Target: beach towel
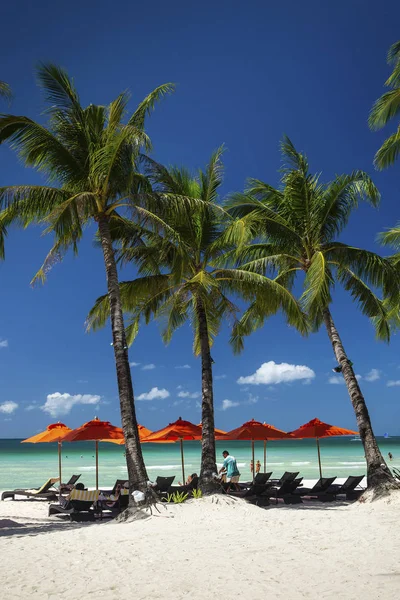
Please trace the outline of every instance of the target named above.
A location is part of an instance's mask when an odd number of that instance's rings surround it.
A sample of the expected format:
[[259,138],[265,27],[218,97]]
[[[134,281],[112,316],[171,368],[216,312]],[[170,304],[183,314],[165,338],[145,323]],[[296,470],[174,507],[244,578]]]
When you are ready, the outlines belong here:
[[86,501],[96,502],[98,500],[100,492],[99,490],[81,490],[73,489],[70,494],[69,496],[69,500],[73,500]]

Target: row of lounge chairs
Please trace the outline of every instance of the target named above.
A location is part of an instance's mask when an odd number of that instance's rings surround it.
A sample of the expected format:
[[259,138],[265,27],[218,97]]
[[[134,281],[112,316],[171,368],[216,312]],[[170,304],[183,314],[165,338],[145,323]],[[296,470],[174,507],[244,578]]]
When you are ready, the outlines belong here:
[[[107,515],[114,516],[126,508],[129,502],[129,486],[127,480],[117,479],[112,489],[103,491],[79,489],[75,487],[80,475],[74,475],[67,483],[55,488],[58,478],[49,479],[44,485],[36,489],[19,489],[3,492],[1,499],[12,498],[16,496],[23,496],[29,498],[41,498],[49,500],[55,499],[60,496],[58,503],[50,504],[49,509],[49,515],[68,515],[71,520],[93,520]],[[302,478],[298,478],[299,472],[287,472],[279,479],[273,479],[271,473],[257,473],[253,482],[240,483],[241,491],[231,491],[228,484],[222,484],[222,490],[236,497],[244,498],[259,505],[268,505],[274,500],[276,504],[280,499],[286,504],[295,504],[302,503],[302,498],[306,497],[324,502],[330,502],[343,495],[348,500],[356,500],[365,491],[359,486],[364,476],[351,476],[342,484],[334,484],[335,478],[321,478],[312,488],[302,487]],[[172,486],[175,477],[157,477],[153,491],[164,501],[169,494],[177,492],[191,493],[198,486],[198,479],[194,478],[190,484],[182,486]],[[67,497],[61,497],[60,490],[64,493],[68,493]]]
[[316,499],[325,502],[330,502],[336,500],[338,496],[344,496],[346,500],[357,500],[364,491],[359,485],[365,476],[351,476],[342,484],[333,484],[337,477],[325,478],[320,478],[312,488],[302,487],[302,478],[298,478],[299,473],[286,472],[279,480],[271,479],[272,473],[258,473],[253,481],[243,485],[241,492],[226,490],[231,494],[237,497],[245,498],[258,504],[268,505],[273,500],[277,503],[280,498],[286,504],[295,504],[302,503],[302,498]]

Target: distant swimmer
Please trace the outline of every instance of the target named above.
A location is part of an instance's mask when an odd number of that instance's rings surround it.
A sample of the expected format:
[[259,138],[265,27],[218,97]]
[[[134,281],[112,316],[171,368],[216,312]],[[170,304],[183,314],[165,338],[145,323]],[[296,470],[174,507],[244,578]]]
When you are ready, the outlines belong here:
[[388,455],[390,461],[392,461],[393,460],[393,456],[391,452],[389,452]]

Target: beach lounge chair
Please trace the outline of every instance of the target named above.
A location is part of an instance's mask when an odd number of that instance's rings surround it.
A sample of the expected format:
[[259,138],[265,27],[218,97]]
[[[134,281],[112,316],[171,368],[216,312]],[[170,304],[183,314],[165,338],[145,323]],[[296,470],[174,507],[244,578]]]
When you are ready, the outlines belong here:
[[81,476],[81,474],[77,475],[72,475],[68,482],[64,483],[60,483],[59,490],[61,493],[65,493],[71,491]]
[[299,472],[285,472],[280,479],[271,479],[270,478],[269,483],[276,486],[280,486],[285,482],[290,482],[295,480],[299,474]]
[[362,488],[356,489],[364,478],[364,474],[360,476],[349,476],[346,481],[342,484],[332,484],[327,490],[327,494],[332,494],[336,497],[338,495],[346,495],[346,500],[354,500],[358,499],[365,490]]
[[14,500],[16,495],[25,497],[29,498],[50,499],[50,500],[56,498],[59,492],[55,487],[54,489],[54,484],[58,482],[59,478],[49,478],[41,487],[33,489],[17,489],[10,491],[4,491],[1,496],[1,500],[6,500],[4,499],[10,498]]
[[161,492],[168,492],[169,488],[171,487],[174,480],[175,480],[175,476],[169,477],[163,477],[159,476],[156,480],[156,484],[154,488],[154,491],[158,493]]
[[396,479],[400,481],[400,471],[396,468],[391,469],[393,470],[393,474]]
[[263,494],[270,499],[275,499],[276,503],[278,503],[278,499],[282,499],[285,504],[295,504],[302,503],[301,495],[295,493],[297,489],[301,483],[303,478],[299,478],[292,481],[284,481],[279,487],[275,488],[272,486],[267,487],[267,489]]
[[320,478],[312,488],[306,488],[296,489],[293,494],[298,496],[316,498],[322,501],[332,501],[335,499],[335,495],[328,492],[328,490],[333,483],[337,477],[332,477],[330,478]]
[[[172,494],[176,492],[182,493],[186,493],[190,494],[193,490],[198,488],[199,479],[198,477],[194,477],[190,482],[191,483],[180,486],[170,486],[167,491],[168,494]],[[165,495],[165,492],[159,492],[163,495]]]
[[270,473],[257,473],[255,476],[254,481],[243,482],[243,483],[239,482],[239,486],[243,489],[247,489],[251,487],[254,483],[259,484],[264,484],[269,483],[270,478],[272,474],[272,472],[268,472]]
[[254,504],[261,505],[265,506],[269,504],[269,498],[267,493],[271,488],[265,483],[251,483],[249,488],[241,491],[232,490],[225,492],[237,498],[242,498]]
[[117,490],[124,487],[128,487],[129,490],[129,482],[126,478],[124,479],[117,479],[112,489],[106,490],[102,490],[102,493],[109,495],[113,495],[117,493]]
[[49,516],[56,515],[69,515],[70,520],[94,520],[96,513],[94,505],[98,500],[100,494],[99,490],[81,490],[73,489],[67,498],[61,500],[61,504],[50,504],[48,512]]

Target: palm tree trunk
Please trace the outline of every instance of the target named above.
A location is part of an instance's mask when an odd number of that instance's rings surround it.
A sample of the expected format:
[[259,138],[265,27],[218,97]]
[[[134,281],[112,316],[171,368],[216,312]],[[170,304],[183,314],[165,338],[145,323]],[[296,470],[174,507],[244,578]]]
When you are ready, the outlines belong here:
[[146,492],[148,478],[143,458],[140,442],[136,417],[132,382],[128,356],[122,308],[116,263],[109,227],[108,216],[102,215],[98,219],[98,226],[103,253],[107,282],[114,353],[116,366],[122,426],[125,438],[126,458],[130,487],[130,491],[137,490]]
[[342,368],[342,372],[355,413],[361,440],[363,444],[367,466],[367,478],[368,488],[374,489],[374,495],[380,495],[385,493],[389,490],[399,487],[392,475],[382,455],[375,438],[372,427],[367,407],[362,393],[353,369],[345,352],[343,345],[328,308],[323,311],[324,322],[330,339],[337,362]]
[[200,488],[204,494],[210,494],[218,489],[215,479],[217,473],[215,443],[214,408],[213,394],[212,361],[210,351],[207,319],[206,314],[202,300],[198,297],[197,302],[197,313],[201,351],[202,371],[202,450],[201,459]]

